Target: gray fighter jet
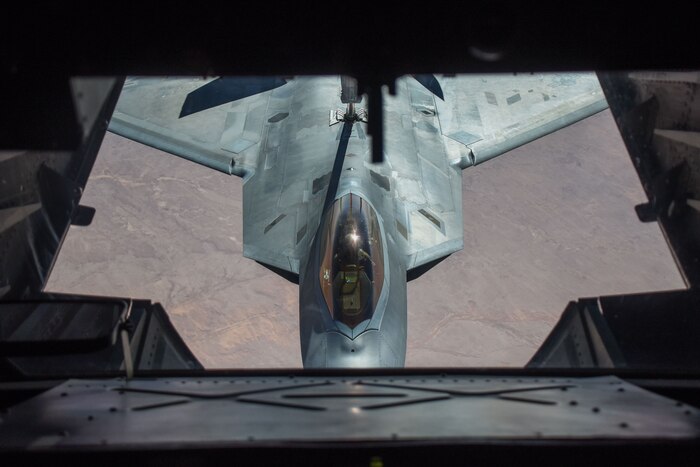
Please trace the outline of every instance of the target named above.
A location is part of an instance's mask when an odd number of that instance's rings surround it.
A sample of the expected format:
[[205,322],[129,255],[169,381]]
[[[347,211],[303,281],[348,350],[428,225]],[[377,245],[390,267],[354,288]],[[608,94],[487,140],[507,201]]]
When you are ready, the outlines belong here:
[[250,77],[203,79],[166,78],[128,78],[109,127],[112,132],[244,179],[243,237],[244,255],[299,283],[301,349],[304,367],[399,367],[404,365],[407,333],[407,282],[463,246],[461,170],[478,164],[608,107],[595,74],[527,74],[523,75],[407,76],[397,79],[395,95],[384,95],[384,161],[371,163],[371,139],[367,131],[367,112],[355,80],[348,77]]

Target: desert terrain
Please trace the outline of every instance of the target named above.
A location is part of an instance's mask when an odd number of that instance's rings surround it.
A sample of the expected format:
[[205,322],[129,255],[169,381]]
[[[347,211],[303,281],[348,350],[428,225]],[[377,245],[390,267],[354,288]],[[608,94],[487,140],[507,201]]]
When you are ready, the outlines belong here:
[[[408,285],[408,366],[522,366],[528,361],[553,327],[568,301],[583,297],[680,288],[684,285],[657,224],[641,224],[635,215],[634,205],[647,201],[610,113],[606,111],[463,172],[464,248]],[[242,181],[109,133],[107,134],[81,202],[98,210],[89,227],[71,227],[46,288],[50,291],[145,298],[162,303],[179,332],[206,368],[301,367],[298,322],[298,287],[242,255]]]

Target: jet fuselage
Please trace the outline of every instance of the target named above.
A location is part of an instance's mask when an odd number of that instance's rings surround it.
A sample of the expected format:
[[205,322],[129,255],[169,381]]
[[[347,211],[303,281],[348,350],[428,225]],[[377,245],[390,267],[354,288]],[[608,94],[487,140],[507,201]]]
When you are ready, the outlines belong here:
[[378,173],[372,174],[372,165],[369,159],[369,141],[364,123],[339,123],[333,131],[339,132],[339,148],[321,220],[307,257],[300,265],[300,333],[303,364],[308,367],[402,367],[405,360],[407,320],[406,295],[406,269],[394,239],[396,234],[389,200],[387,186],[377,182]]

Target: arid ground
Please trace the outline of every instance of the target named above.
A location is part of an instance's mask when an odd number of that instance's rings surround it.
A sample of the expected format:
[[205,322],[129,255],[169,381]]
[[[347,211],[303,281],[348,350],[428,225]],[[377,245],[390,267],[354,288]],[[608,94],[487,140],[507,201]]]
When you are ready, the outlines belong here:
[[[407,366],[522,366],[527,362],[551,330],[568,301],[583,297],[684,287],[658,226],[637,221],[634,205],[647,201],[610,113],[605,111],[463,173],[464,249],[408,285],[408,337]],[[90,227],[71,227],[47,286],[50,291],[146,298],[162,303],[179,332],[205,367],[301,367],[297,286],[242,256],[242,179],[222,174],[108,133],[81,202],[98,210]]]

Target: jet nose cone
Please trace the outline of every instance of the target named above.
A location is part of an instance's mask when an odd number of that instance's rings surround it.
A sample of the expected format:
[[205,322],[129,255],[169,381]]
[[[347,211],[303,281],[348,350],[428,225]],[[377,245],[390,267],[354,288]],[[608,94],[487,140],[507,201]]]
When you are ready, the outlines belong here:
[[340,333],[327,333],[326,362],[326,367],[335,368],[363,368],[386,367],[399,367],[403,365],[380,331],[374,330],[367,330],[353,340]]

